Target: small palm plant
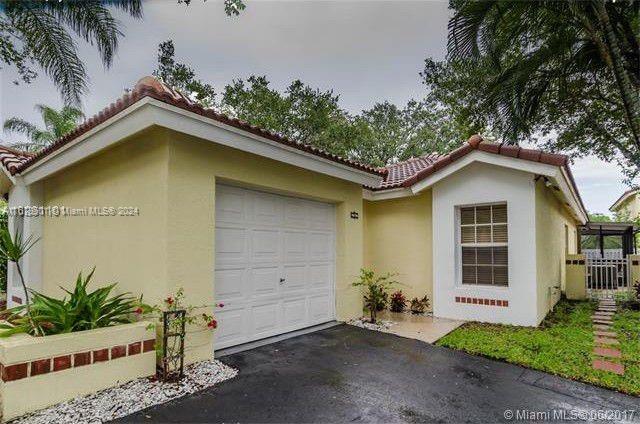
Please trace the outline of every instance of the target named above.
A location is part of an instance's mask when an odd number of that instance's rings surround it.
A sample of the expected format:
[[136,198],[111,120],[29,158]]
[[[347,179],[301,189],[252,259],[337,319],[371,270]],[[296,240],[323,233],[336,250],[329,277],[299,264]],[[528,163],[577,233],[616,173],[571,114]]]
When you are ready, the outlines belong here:
[[20,261],[26,254],[39,240],[31,235],[25,238],[17,229],[13,237],[7,227],[0,230],[0,258],[15,264],[25,296],[25,303],[24,307],[27,319],[34,328],[35,335],[41,335],[42,331],[35,323],[31,314],[29,291],[26,284],[20,263]]
[[393,279],[394,275],[389,273],[382,275],[376,275],[374,271],[365,269],[361,269],[361,273],[358,280],[351,284],[355,287],[362,287],[365,307],[370,311],[370,323],[376,323],[377,317],[377,312],[383,310],[386,306],[389,298],[388,291],[398,282]]

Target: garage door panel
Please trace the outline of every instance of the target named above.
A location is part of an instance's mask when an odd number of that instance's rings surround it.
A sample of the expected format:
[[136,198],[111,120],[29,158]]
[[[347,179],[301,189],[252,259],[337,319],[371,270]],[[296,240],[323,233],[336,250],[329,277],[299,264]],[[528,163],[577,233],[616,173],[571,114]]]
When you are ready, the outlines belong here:
[[334,208],[330,205],[320,203],[316,202],[310,202],[308,206],[309,219],[308,220],[311,229],[329,230],[333,230],[334,214]]
[[272,266],[271,267],[253,268],[250,273],[250,283],[247,295],[253,298],[266,295],[273,295],[277,294],[280,275],[279,268]]
[[283,220],[283,208],[281,203],[278,199],[266,194],[256,194],[253,200],[253,221],[260,225],[270,225],[274,226],[281,225]]
[[283,315],[284,325],[288,327],[295,326],[306,323],[307,317],[307,301],[305,297],[288,300],[283,302]]
[[289,292],[299,290],[305,290],[308,279],[307,274],[307,265],[285,265],[283,268],[283,273],[285,281],[281,285],[281,290],[285,292]]
[[332,258],[333,246],[331,234],[327,233],[311,232],[308,238],[309,243],[310,259],[316,261],[325,260],[329,260]]
[[252,323],[253,333],[257,334],[266,332],[270,332],[278,328],[278,324],[279,302],[273,302],[252,307]]
[[226,186],[216,186],[216,249],[214,281],[215,299],[226,305],[216,309],[220,325],[215,337],[215,348],[219,349],[294,330],[334,319],[334,277],[335,207],[329,204]]
[[216,220],[226,222],[244,222],[246,219],[246,212],[247,212],[245,196],[244,192],[220,185],[216,190]]
[[217,301],[228,301],[233,299],[244,298],[245,294],[245,281],[246,273],[244,268],[240,269],[228,269],[216,270],[215,273],[214,281],[216,285],[216,297]]
[[310,288],[331,289],[332,281],[333,279],[332,264],[328,263],[321,264],[314,264],[309,266],[309,276]]
[[309,297],[309,317],[311,321],[315,322],[322,321],[330,319],[330,298],[329,294],[324,294],[320,295],[314,296]]
[[306,242],[307,232],[287,230],[283,232],[284,260],[288,262],[295,261],[305,261],[307,257],[307,249]]
[[297,199],[289,198],[284,198],[284,227],[295,227],[304,228],[308,227],[307,210],[305,201]]
[[263,261],[278,262],[280,259],[280,241],[279,243],[280,234],[278,230],[264,229],[254,230],[251,233],[251,238],[252,250],[251,254],[254,261]]
[[247,230],[242,228],[228,227],[218,227],[216,230],[216,239],[215,244],[216,260],[220,263],[224,263],[239,262],[244,263],[248,260],[247,241]]
[[218,322],[218,328],[216,331],[216,342],[220,344],[232,343],[235,341],[239,343],[244,342],[247,336],[245,329],[246,327],[247,312],[245,308],[239,308],[235,309],[230,305],[225,305],[225,309],[216,312],[216,318]]

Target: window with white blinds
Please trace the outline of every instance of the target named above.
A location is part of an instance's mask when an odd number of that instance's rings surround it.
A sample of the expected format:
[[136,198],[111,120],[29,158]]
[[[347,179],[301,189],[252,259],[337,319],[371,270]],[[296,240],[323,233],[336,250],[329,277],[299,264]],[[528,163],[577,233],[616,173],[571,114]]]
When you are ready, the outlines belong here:
[[481,285],[508,286],[508,242],[507,219],[507,204],[502,204],[465,207],[460,208],[460,235],[462,278],[462,284]]

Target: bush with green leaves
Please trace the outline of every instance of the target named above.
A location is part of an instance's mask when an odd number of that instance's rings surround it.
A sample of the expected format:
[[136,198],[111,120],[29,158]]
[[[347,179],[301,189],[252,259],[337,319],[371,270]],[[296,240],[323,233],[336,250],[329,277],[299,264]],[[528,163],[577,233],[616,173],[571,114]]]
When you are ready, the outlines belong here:
[[140,298],[136,298],[129,293],[113,294],[114,289],[118,284],[111,284],[92,291],[88,291],[88,286],[94,273],[95,268],[85,277],[79,272],[73,291],[69,291],[63,288],[67,295],[60,299],[47,296],[34,290],[29,290],[31,297],[30,311],[31,317],[27,315],[26,304],[8,310],[9,314],[5,322],[0,324],[0,338],[20,333],[26,333],[34,336],[60,334],[94,329],[129,323],[136,321],[145,309]]
[[361,287],[363,292],[365,308],[370,312],[370,322],[375,324],[377,316],[377,312],[386,308],[389,297],[388,292],[393,285],[398,283],[393,278],[394,275],[389,273],[382,275],[376,275],[374,271],[366,269],[361,269],[359,279],[351,284],[355,287]]
[[426,294],[424,297],[419,299],[420,298],[415,297],[411,300],[410,305],[410,309],[413,314],[421,314],[425,313],[428,308],[430,304],[429,298]]

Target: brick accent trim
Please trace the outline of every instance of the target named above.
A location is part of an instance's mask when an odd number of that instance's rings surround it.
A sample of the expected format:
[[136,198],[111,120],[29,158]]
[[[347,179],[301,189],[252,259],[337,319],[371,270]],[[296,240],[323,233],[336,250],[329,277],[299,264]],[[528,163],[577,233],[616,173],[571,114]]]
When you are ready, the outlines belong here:
[[506,307],[510,306],[508,300],[494,299],[480,298],[461,296],[455,296],[455,302],[458,303],[478,305],[489,306]]
[[142,353],[142,351],[149,352],[155,349],[155,339],[149,339],[147,340],[134,342],[127,345],[118,345],[92,351],[77,352],[64,355],[8,365],[0,364],[0,377],[3,382],[8,382],[53,372],[63,371],[72,368],[91,365],[100,362],[104,362]]

